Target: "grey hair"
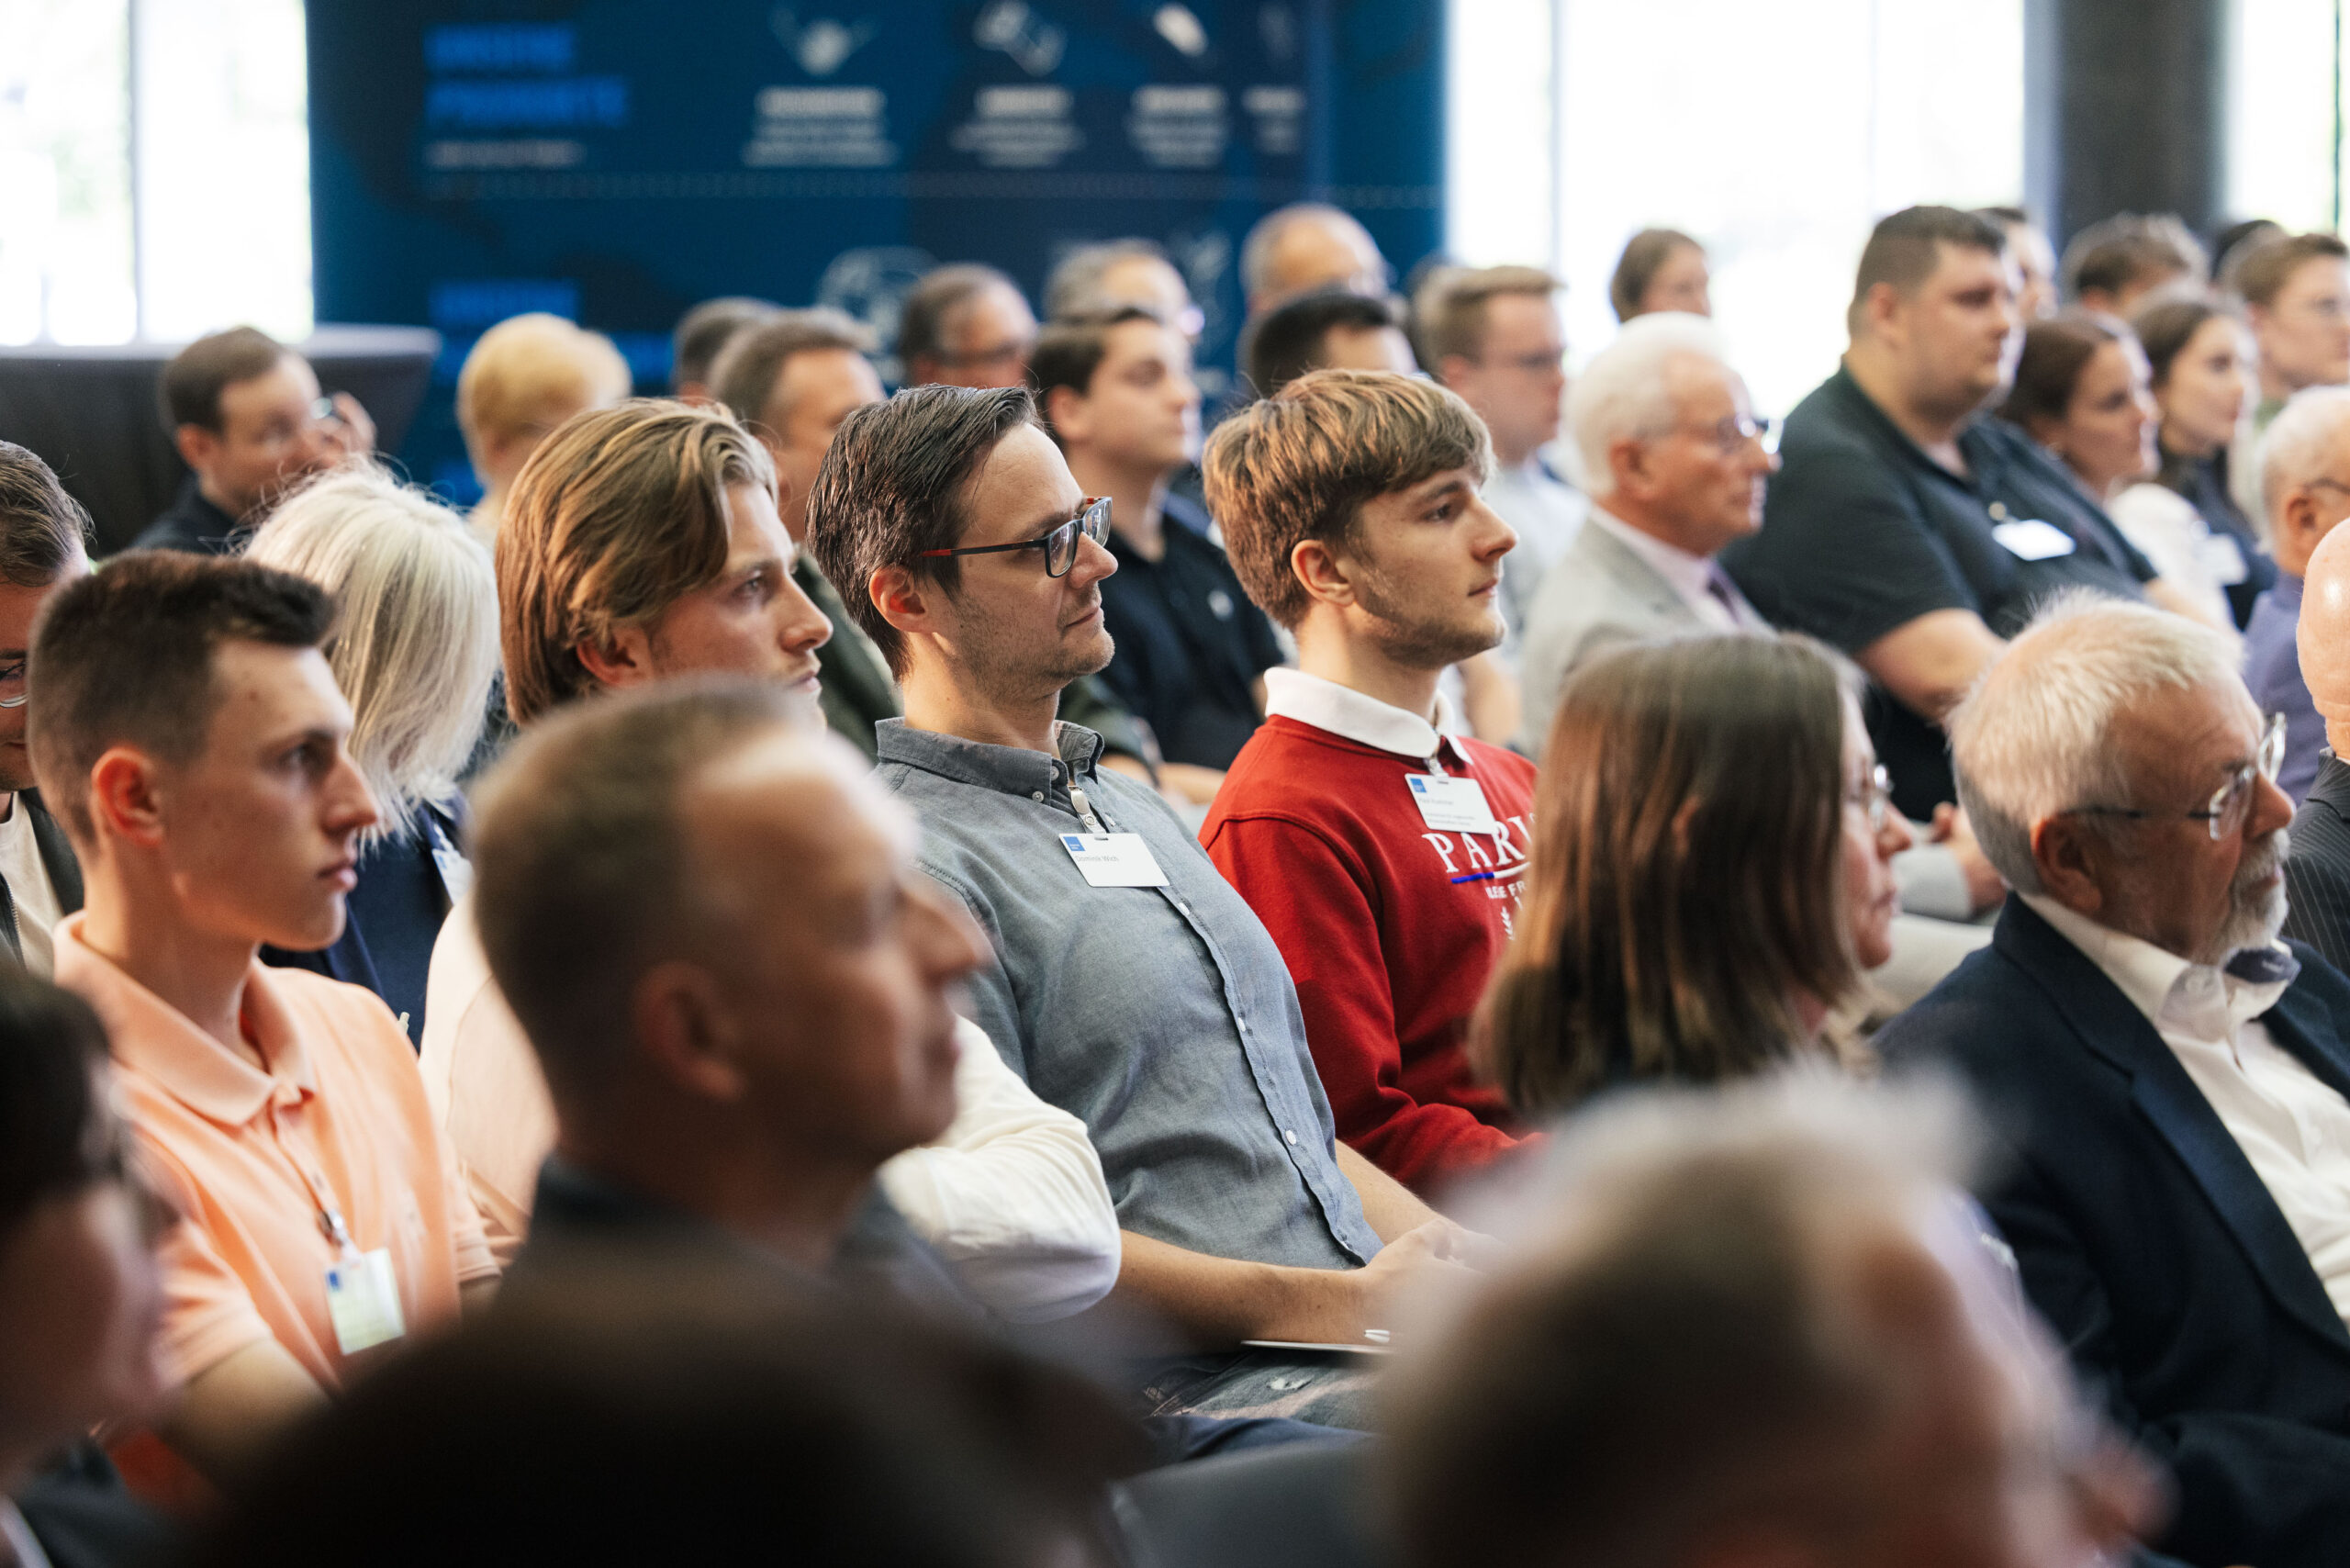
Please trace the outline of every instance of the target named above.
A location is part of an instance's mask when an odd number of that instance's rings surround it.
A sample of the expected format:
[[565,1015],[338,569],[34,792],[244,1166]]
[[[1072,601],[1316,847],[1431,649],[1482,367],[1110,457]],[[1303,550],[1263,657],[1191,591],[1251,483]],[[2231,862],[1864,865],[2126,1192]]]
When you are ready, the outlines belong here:
[[2272,420],[2259,443],[2257,460],[2262,502],[2264,536],[2273,532],[2276,517],[2290,491],[2324,474],[2334,454],[2333,448],[2350,417],[2350,386],[2311,386],[2293,395]]
[[1136,237],[1081,246],[1070,252],[1052,271],[1046,286],[1043,302],[1047,319],[1057,320],[1107,305],[1125,304],[1128,301],[1107,299],[1103,284],[1110,272],[1122,262],[1140,259],[1168,262],[1166,250],[1151,241]]
[[2013,889],[2030,894],[2044,890],[2032,857],[2031,831],[2042,820],[2086,805],[2130,805],[2134,786],[2108,741],[2118,718],[2158,693],[2216,686],[2242,689],[2232,639],[2199,622],[2146,605],[2075,589],[2053,599],[1988,666],[1947,720],[1961,800],[1983,853]]
[[341,464],[304,487],[270,515],[246,548],[248,558],[311,579],[336,599],[339,616],[323,649],[355,716],[351,752],[375,796],[382,819],[370,838],[405,839],[413,833],[420,805],[449,798],[480,734],[498,662],[498,597],[489,554],[458,514],[371,460]]
[[[1845,1468],[1898,1407],[1908,1380],[1863,1292],[1876,1238],[1907,1235],[1966,1275],[1975,1235],[1959,1198],[1981,1142],[1961,1094],[1939,1080],[1874,1085],[1815,1067],[1718,1087],[1632,1092],[1599,1105],[1560,1128],[1538,1174],[1499,1216],[1472,1216],[1503,1242],[1503,1256],[1400,1323],[1416,1349],[1398,1358],[1389,1380],[1396,1504],[1413,1562],[1426,1568],[1519,1561],[1626,1568],[1680,1560],[1680,1546],[1744,1511],[1803,1506],[1808,1495],[1850,1483]],[[2030,1334],[1986,1268],[1992,1333]]]
[[1609,449],[1617,440],[1651,438],[1670,430],[1678,415],[1666,373],[1673,360],[1694,357],[1729,370],[1726,343],[1718,329],[1705,318],[1680,312],[1661,312],[1638,317],[1624,325],[1616,339],[1591,362],[1568,392],[1566,419],[1583,469],[1583,488],[1595,498],[1611,494],[1616,485],[1608,459]]
[[1289,229],[1301,222],[1337,219],[1369,239],[1368,231],[1351,213],[1327,203],[1298,202],[1280,208],[1260,218],[1248,231],[1244,240],[1240,258],[1240,272],[1244,298],[1254,301],[1265,292],[1273,251]]

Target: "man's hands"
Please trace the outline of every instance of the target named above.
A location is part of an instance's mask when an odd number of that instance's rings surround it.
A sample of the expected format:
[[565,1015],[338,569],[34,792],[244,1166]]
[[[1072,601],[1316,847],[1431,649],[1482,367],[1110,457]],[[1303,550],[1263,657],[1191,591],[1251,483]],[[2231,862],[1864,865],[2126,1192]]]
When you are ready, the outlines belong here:
[[1348,1340],[1360,1339],[1364,1329],[1385,1329],[1390,1324],[1397,1297],[1426,1289],[1459,1285],[1474,1275],[1495,1245],[1491,1238],[1471,1231],[1450,1220],[1439,1217],[1422,1225],[1387,1244],[1364,1268],[1346,1277],[1358,1288],[1360,1326]]
[[330,465],[375,451],[377,431],[370,415],[352,394],[342,391],[332,396],[333,418],[319,421],[319,437]]
[[1945,802],[1936,807],[1925,842],[1946,846],[1965,879],[1972,913],[1978,914],[2003,901],[2008,889],[2002,878],[1983,854],[1963,810]]

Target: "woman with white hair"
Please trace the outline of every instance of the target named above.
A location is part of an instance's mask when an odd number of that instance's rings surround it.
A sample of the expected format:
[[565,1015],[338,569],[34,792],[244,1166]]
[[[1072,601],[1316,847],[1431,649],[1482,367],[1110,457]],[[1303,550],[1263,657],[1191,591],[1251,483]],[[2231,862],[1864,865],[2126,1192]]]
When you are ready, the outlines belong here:
[[458,514],[374,463],[362,461],[330,470],[284,502],[254,535],[246,554],[256,562],[308,577],[336,598],[340,615],[323,651],[354,714],[349,749],[375,795],[381,821],[365,834],[343,935],[333,946],[316,953],[263,949],[267,963],[308,969],[374,991],[400,1018],[413,1043],[421,1037],[430,956],[444,917],[471,879],[460,848],[463,806],[456,781],[476,744],[498,661],[497,595],[489,554]]

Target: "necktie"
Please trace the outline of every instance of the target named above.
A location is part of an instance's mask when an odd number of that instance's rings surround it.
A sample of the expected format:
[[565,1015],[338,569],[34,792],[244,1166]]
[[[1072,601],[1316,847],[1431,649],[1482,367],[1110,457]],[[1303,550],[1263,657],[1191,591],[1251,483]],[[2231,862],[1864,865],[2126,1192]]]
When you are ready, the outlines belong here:
[[1742,626],[1749,624],[1749,617],[1742,610],[1737,591],[1718,565],[1708,562],[1707,584],[1708,592],[1729,614],[1733,624]]

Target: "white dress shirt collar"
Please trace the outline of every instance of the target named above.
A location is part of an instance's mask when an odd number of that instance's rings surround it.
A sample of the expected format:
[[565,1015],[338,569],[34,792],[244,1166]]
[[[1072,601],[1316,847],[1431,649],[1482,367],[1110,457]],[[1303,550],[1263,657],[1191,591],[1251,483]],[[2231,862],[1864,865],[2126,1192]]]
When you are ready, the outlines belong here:
[[2214,966],[2197,964],[2137,937],[2106,928],[2044,894],[2018,895],[2104,972],[2161,1035],[2235,1047],[2242,1025],[2271,1010],[2289,986],[2290,980],[2259,982],[2243,980]]
[[1282,716],[1376,749],[1416,758],[1434,756],[1451,719],[1449,705],[1441,691],[1436,696],[1435,722],[1320,677],[1288,667],[1274,667],[1265,672],[1268,717]]

